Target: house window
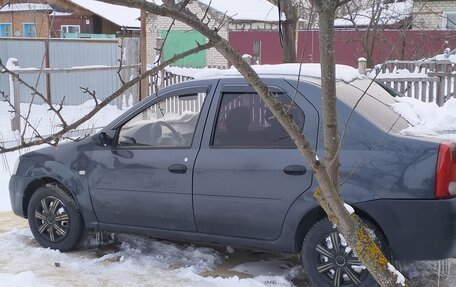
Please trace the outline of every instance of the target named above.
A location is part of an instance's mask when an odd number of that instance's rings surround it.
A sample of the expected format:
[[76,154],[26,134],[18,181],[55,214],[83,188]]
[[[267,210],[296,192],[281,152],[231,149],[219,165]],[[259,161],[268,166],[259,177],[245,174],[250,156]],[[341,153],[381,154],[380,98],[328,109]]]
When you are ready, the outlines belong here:
[[80,33],[80,25],[61,25],[61,29],[62,33]]
[[11,37],[12,35],[12,24],[10,23],[0,23],[0,37]]
[[34,23],[24,23],[23,26],[23,36],[26,37],[35,37],[37,36],[36,31],[36,27]]
[[445,29],[453,30],[456,29],[456,11],[451,11],[453,12],[444,12],[443,15],[444,23],[443,27],[445,27]]

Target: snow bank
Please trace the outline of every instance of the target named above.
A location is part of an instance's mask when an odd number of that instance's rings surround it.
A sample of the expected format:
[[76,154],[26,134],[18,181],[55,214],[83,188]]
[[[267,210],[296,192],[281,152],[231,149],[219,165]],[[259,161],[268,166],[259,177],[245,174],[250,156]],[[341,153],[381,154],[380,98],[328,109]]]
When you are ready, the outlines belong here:
[[[30,105],[22,102],[20,109],[22,115],[26,116],[30,107],[31,111],[29,120],[41,135],[47,135],[60,129],[60,123],[56,115],[48,110],[48,106],[40,104]],[[112,105],[108,105],[100,111],[93,117],[81,126],[78,129],[90,129],[94,127],[102,127],[106,125],[122,113],[123,111]],[[11,125],[9,120],[10,108],[7,102],[0,101],[0,142],[5,141],[11,141],[16,139],[15,134],[11,132]],[[70,124],[78,120],[92,110],[94,106],[93,100],[90,100],[81,105],[73,106],[64,106],[61,112],[64,119]],[[33,132],[29,127],[25,136],[29,137],[33,136]],[[24,127],[25,124],[23,120],[20,126]],[[56,109],[59,107],[55,104]]]
[[[210,248],[198,247],[187,244],[176,244],[168,242],[154,240],[146,237],[127,235],[119,235],[120,245],[112,245],[99,249],[87,249],[71,253],[63,253],[38,246],[29,229],[17,229],[0,235],[0,262],[6,262],[0,265],[0,278],[1,286],[41,287],[105,286],[140,286],[183,287],[187,286],[198,287],[266,287],[270,286],[283,287],[292,287],[291,283],[282,276],[258,276],[254,278],[241,279],[236,276],[227,278],[215,277],[204,277],[198,274],[202,271],[211,269],[222,262],[220,253]],[[11,281],[11,285],[4,284]]]
[[445,139],[456,140],[456,98],[452,98],[445,103],[443,107],[439,107],[434,103],[425,103],[415,99],[406,97],[397,97],[397,103],[392,104],[392,108],[399,114],[407,120],[412,125],[401,132],[406,135],[423,136],[434,136]]
[[40,283],[40,282],[36,277],[34,273],[30,271],[25,271],[27,272],[23,272],[15,274],[6,274],[0,273],[0,278],[1,286],[4,287],[19,287],[17,286],[24,287],[50,287],[53,285],[44,284]]

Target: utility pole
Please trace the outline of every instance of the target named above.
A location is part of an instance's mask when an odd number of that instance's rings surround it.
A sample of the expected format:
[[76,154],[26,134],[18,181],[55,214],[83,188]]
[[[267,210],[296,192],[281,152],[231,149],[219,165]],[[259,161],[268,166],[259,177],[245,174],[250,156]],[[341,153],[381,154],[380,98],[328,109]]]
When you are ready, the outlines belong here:
[[[140,42],[140,63],[141,61],[140,69],[141,75],[145,73],[147,70],[147,14],[145,10],[141,10],[140,21],[141,19]],[[140,95],[139,99],[140,101],[147,97],[149,88],[148,87],[148,79],[146,78],[141,81],[140,86]]]

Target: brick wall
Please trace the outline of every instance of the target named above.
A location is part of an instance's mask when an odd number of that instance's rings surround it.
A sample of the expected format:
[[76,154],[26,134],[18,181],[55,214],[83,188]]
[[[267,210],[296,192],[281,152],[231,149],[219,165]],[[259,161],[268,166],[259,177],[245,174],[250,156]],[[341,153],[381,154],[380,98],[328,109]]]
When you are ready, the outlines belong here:
[[[157,54],[155,49],[156,45],[156,40],[159,35],[159,30],[168,30],[174,19],[148,14],[147,35],[147,54],[148,64],[154,64]],[[206,51],[206,62],[207,66],[221,66],[226,67],[228,64],[227,60],[213,48]],[[201,17],[205,14],[205,8],[196,1],[192,1],[186,6],[189,10]],[[191,30],[191,27],[176,20],[172,29],[177,30]],[[220,36],[228,40],[228,31],[227,27],[223,27],[219,32]],[[218,26],[218,22],[214,19],[211,19],[208,26],[212,28]]]
[[444,29],[445,20],[443,12],[447,11],[456,12],[456,1],[425,1],[421,2],[415,1],[413,8],[413,20],[412,24],[414,29],[430,29],[428,30],[437,29]]
[[23,23],[33,23],[36,25],[36,29],[37,37],[47,37],[49,33],[48,11],[18,11],[16,12],[4,12],[0,13],[0,23],[12,23],[12,33],[14,37],[23,37],[24,33],[23,27]]

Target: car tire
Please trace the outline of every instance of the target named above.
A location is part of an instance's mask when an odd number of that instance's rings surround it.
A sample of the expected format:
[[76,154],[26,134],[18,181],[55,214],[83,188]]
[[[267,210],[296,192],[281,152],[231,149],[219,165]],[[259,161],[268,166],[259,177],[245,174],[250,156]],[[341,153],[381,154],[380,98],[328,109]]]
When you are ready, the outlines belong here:
[[[353,286],[366,287],[379,286],[374,279],[353,253],[343,237],[328,219],[323,219],[315,224],[309,231],[304,239],[301,251],[301,259],[304,270],[312,283],[312,286],[325,287],[346,287]],[[368,224],[370,230],[374,231],[375,237],[374,239],[379,247],[383,250],[388,250],[383,236]],[[390,257],[388,252],[386,257]]]
[[74,249],[81,241],[83,237],[85,229],[81,213],[75,201],[68,193],[63,186],[56,184],[46,184],[35,191],[30,200],[28,207],[28,221],[33,234],[38,243],[44,247],[59,250],[63,252]]

